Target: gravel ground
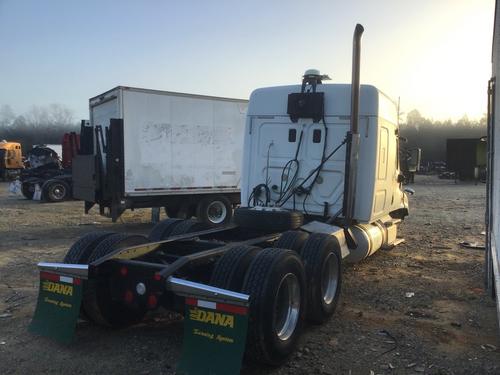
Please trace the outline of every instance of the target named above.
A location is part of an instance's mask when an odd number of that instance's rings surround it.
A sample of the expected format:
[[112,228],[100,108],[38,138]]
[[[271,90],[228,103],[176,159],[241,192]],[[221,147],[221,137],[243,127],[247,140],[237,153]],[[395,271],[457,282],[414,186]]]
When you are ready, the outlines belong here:
[[[382,250],[363,262],[345,268],[342,300],[333,318],[323,326],[306,326],[297,351],[286,364],[278,368],[267,368],[245,363],[243,374],[500,374],[500,346],[495,304],[485,293],[483,287],[483,263],[484,251],[461,248],[458,244],[461,240],[483,242],[485,186],[442,180],[428,176],[417,176],[415,185],[416,195],[411,198],[411,213],[402,226],[400,235],[407,241],[392,250]],[[82,202],[45,204],[8,196],[8,184],[1,183],[0,192],[0,374],[55,373],[89,374],[100,373],[125,374],[173,374],[179,357],[182,341],[182,320],[160,310],[152,314],[141,324],[124,330],[112,331],[81,322],[77,329],[77,339],[72,345],[64,346],[28,333],[27,328],[34,310],[38,288],[38,275],[35,264],[39,261],[59,261],[78,236],[96,229],[107,229],[120,232],[148,233],[151,227],[148,210],[128,211],[119,223],[113,224],[93,210],[90,215],[84,215]],[[405,293],[415,293],[411,298]]]

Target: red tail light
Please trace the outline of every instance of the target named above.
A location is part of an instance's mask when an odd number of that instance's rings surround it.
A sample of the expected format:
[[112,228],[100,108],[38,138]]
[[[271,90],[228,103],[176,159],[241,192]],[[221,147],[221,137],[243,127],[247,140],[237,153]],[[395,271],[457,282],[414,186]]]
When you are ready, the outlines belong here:
[[124,266],[120,268],[120,272],[121,276],[126,277],[128,275],[128,271],[127,267]]
[[131,304],[133,302],[134,296],[133,292],[129,290],[127,290],[124,295],[124,299],[126,303]]
[[149,308],[155,308],[157,305],[157,301],[158,303],[157,297],[154,295],[149,295],[148,297],[147,304]]

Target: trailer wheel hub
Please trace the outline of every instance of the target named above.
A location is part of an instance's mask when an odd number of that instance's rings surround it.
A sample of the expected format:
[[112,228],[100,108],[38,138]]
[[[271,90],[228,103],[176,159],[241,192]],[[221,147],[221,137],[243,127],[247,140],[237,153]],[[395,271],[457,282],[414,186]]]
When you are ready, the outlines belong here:
[[64,186],[60,184],[55,184],[49,192],[50,195],[53,200],[63,200],[66,194],[66,190]]
[[283,278],[280,283],[275,304],[275,310],[274,323],[276,335],[280,340],[285,341],[291,337],[295,330],[299,319],[300,309],[300,293],[301,293],[298,279],[294,274],[288,273]]
[[330,253],[325,261],[323,265],[321,280],[321,290],[324,303],[328,305],[331,304],[336,294],[338,284],[339,272],[339,266],[337,258],[333,253]]
[[207,215],[210,222],[214,224],[218,224],[222,223],[225,219],[227,215],[227,210],[225,205],[220,201],[213,201],[208,205],[207,210]]

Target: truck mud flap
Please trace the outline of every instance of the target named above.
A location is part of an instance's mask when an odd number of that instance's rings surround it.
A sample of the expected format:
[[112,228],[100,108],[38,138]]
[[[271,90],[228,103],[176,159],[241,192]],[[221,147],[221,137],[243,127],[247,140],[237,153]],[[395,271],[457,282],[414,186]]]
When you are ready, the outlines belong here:
[[40,271],[40,281],[39,294],[35,313],[28,330],[33,333],[51,338],[63,343],[69,343],[73,341],[77,320],[79,316],[82,298],[83,282],[81,278],[60,275],[56,273]]
[[239,374],[245,346],[248,323],[248,307],[192,298],[186,298],[185,303],[184,336],[183,341],[182,356],[177,368],[179,374],[199,375],[204,374],[222,374],[226,375]]

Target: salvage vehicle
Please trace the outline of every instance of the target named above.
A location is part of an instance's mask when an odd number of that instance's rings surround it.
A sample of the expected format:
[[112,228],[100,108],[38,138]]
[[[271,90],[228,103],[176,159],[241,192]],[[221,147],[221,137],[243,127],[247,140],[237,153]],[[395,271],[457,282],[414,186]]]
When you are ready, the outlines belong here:
[[408,198],[402,186],[403,177],[399,169],[397,105],[374,86],[360,85],[360,44],[363,27],[357,24],[354,35],[352,84],[323,84],[328,77],[313,69],[306,71],[301,84],[257,89],[250,95],[244,138],[241,195],[242,207],[235,210],[233,223],[209,228],[199,221],[170,218],[156,224],[147,238],[142,235],[93,231],[77,240],[69,250],[61,263],[39,263],[41,285],[37,308],[30,330],[64,341],[72,341],[78,316],[106,326],[123,327],[140,322],[148,311],[162,307],[185,314],[183,354],[178,366],[178,373],[234,374],[239,372],[243,356],[252,361],[274,365],[282,364],[294,350],[305,321],[321,324],[327,321],[335,311],[341,293],[343,262],[359,262],[382,248],[390,248],[403,241],[397,237],[398,227],[408,213]]
[[72,181],[71,166],[73,157],[77,154],[79,146],[79,135],[74,132],[63,134],[63,142],[60,147],[62,154],[62,158],[53,148],[43,145],[33,147],[27,154],[26,168],[21,172],[20,176],[21,192],[26,199],[40,200],[47,202],[61,202],[72,198]]
[[0,178],[6,180],[12,179],[18,176],[21,172],[24,167],[21,148],[21,144],[17,142],[7,142],[5,139],[0,142]]
[[241,149],[247,104],[246,100],[232,99],[119,86],[89,100],[90,114],[90,124],[82,133],[82,151],[74,160],[73,175],[74,197],[85,201],[85,213],[89,211],[95,204],[99,204],[100,214],[111,217],[114,223],[126,209],[164,207],[170,218],[189,218],[195,216],[211,225],[230,223],[234,206],[240,203],[240,189]]

